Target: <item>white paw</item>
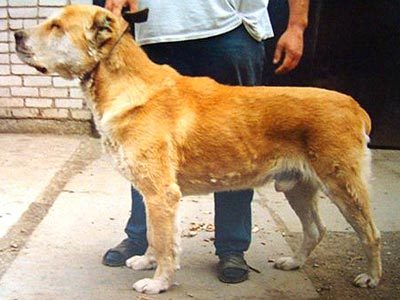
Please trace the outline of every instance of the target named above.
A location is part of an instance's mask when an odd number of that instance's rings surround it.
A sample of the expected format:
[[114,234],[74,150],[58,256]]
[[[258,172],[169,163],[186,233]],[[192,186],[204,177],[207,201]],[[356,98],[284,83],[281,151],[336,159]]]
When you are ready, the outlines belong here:
[[148,294],[157,294],[165,291],[171,286],[165,281],[164,281],[156,279],[145,278],[140,280],[135,283],[134,282],[133,288],[138,292]]
[[292,257],[282,257],[278,259],[277,259],[274,265],[275,268],[283,270],[292,270],[300,268],[302,264],[296,259]]
[[370,275],[365,273],[361,273],[363,274],[359,274],[354,280],[354,283],[356,286],[365,288],[367,287],[371,288],[375,288],[378,284],[379,283],[379,279],[374,278]]
[[142,256],[134,256],[126,260],[126,266],[134,270],[150,270],[155,269],[157,265],[155,259],[151,257],[144,255]]

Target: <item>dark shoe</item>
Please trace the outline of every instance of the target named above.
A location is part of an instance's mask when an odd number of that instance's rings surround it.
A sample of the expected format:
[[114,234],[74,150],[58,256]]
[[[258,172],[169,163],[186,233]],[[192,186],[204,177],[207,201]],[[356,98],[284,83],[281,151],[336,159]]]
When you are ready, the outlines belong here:
[[218,279],[225,283],[237,283],[242,282],[248,279],[249,267],[244,259],[243,254],[239,253],[231,253],[220,256],[220,260],[217,267],[218,273]]
[[125,266],[125,261],[129,258],[136,255],[144,255],[145,251],[142,246],[136,242],[132,240],[127,238],[125,239],[119,244],[115,247],[108,250],[103,257],[102,262],[104,265],[114,267],[121,266]]

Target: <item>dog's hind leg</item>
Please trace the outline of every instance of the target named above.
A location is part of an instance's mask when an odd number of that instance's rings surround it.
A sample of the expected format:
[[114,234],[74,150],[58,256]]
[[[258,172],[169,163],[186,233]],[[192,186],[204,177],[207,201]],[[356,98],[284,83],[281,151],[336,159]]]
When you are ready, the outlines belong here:
[[312,251],[322,239],[326,231],[325,227],[320,220],[318,209],[318,188],[317,184],[310,182],[306,182],[299,180],[296,184],[284,193],[290,204],[300,219],[303,229],[303,239],[301,247],[298,250],[293,257],[282,257],[277,260],[274,265],[275,268],[285,270],[291,270],[296,269],[302,266]]
[[371,215],[371,211],[369,201],[369,193],[366,184],[354,167],[347,172],[343,171],[340,175],[332,176],[324,182],[328,190],[329,196],[333,202],[337,205],[339,209],[349,223],[358,235],[361,241],[368,260],[368,272],[358,275],[354,281],[355,285],[361,287],[376,287],[381,279],[382,271],[380,249],[380,234],[375,225]]

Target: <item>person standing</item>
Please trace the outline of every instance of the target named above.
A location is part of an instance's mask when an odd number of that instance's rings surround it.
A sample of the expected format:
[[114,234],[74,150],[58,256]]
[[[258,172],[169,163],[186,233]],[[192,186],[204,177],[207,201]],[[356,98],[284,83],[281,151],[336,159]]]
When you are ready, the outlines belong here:
[[[279,39],[275,49],[266,49],[263,41],[274,36],[267,9],[268,0],[196,0],[176,1],[154,0],[114,0],[97,1],[93,3],[104,6],[118,16],[126,5],[132,11],[149,7],[149,17],[147,22],[135,25],[135,40],[155,63],[170,65],[183,75],[194,76],[208,76],[223,84],[248,86],[263,85],[266,67],[272,69],[276,67],[275,73],[287,73],[296,67],[302,55],[303,49],[303,34],[307,25],[308,11],[308,0],[289,0],[289,22],[286,30]],[[214,193],[215,213],[215,242],[216,254],[219,258],[218,269],[218,279],[227,283],[238,283],[247,279],[249,270],[243,254],[249,247],[251,240],[251,203],[253,195],[252,189],[243,191]],[[103,264],[110,266],[123,266],[126,260],[135,255],[143,255],[147,248],[145,206],[140,192],[131,187],[132,209],[125,231],[128,237],[115,247],[108,250],[103,257]],[[266,51],[273,53],[274,61],[266,61]]]

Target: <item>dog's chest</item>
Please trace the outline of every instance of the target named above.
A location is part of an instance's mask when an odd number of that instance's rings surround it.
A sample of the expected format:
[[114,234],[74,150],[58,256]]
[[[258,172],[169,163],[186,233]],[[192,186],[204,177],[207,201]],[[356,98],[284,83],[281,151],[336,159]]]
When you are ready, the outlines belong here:
[[82,83],[82,87],[83,91],[86,95],[87,101],[89,107],[92,112],[94,121],[101,137],[102,145],[105,152],[110,155],[112,164],[115,169],[123,176],[131,182],[133,178],[132,173],[127,160],[123,147],[113,139],[109,132],[109,127],[107,123],[103,121],[97,110],[95,103],[93,100],[95,96],[94,93],[93,84],[92,80],[87,81],[89,82]]
[[132,172],[125,154],[125,152],[122,146],[117,143],[113,141],[107,137],[102,136],[102,143],[104,151],[110,155],[112,164],[115,169],[123,176],[128,180],[131,181],[133,180]]

